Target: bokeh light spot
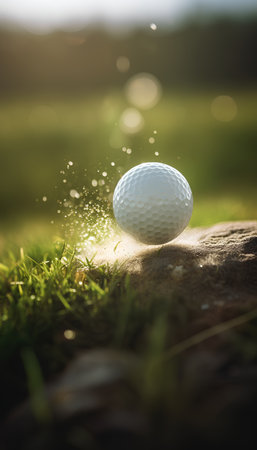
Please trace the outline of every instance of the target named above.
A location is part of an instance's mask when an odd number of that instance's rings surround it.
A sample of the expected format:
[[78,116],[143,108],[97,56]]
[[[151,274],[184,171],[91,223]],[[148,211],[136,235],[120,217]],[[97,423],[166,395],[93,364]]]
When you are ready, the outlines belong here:
[[67,340],[71,340],[75,339],[76,335],[75,331],[70,329],[66,329],[64,332],[64,336]]
[[123,132],[129,134],[133,134],[138,132],[142,129],[144,124],[144,120],[142,115],[137,109],[133,108],[128,108],[123,111],[123,112],[120,118],[120,127]]
[[141,73],[136,75],[129,79],[125,87],[125,93],[129,102],[135,106],[142,109],[148,109],[152,108],[157,104],[161,97],[162,91],[161,85],[157,78],[154,75],[146,73]]
[[119,72],[124,73],[126,73],[130,68],[130,63],[129,59],[125,56],[121,56],[119,57],[118,57],[116,62],[116,66]]
[[120,129],[116,127],[115,127],[112,132],[109,139],[109,143],[111,147],[115,149],[119,149],[123,143],[124,141],[124,136]]
[[221,95],[223,96],[219,96],[214,99],[211,105],[211,111],[213,116],[216,120],[224,122],[228,122],[233,120],[237,114],[237,105],[235,101],[232,97],[225,95]]

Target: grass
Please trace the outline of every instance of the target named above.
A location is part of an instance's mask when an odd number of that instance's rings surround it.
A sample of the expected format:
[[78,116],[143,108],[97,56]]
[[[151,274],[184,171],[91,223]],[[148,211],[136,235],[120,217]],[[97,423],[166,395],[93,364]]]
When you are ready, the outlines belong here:
[[[80,259],[76,247],[76,240],[58,238],[50,221],[53,217],[57,225],[65,223],[64,213],[56,217],[57,199],[69,198],[69,189],[76,188],[80,193],[83,186],[90,187],[92,178],[98,179],[104,170],[108,171],[105,187],[95,189],[93,198],[106,197],[106,186],[111,192],[121,173],[136,164],[146,160],[160,160],[176,166],[189,179],[194,195],[194,210],[190,226],[210,225],[218,221],[257,219],[255,174],[257,131],[254,110],[257,92],[232,92],[238,106],[238,114],[232,123],[217,123],[210,114],[210,103],[217,93],[181,95],[169,92],[155,109],[144,113],[145,129],[136,136],[121,135],[116,124],[123,109],[127,106],[122,94],[114,92],[85,99],[8,101],[0,107],[0,142],[6,171],[0,181],[2,202],[6,215],[0,238],[0,353],[1,369],[0,374],[1,414],[2,418],[29,394],[32,400],[35,416],[40,420],[48,417],[49,412],[40,394],[46,382],[58,374],[79,351],[102,347],[130,351],[139,356],[142,364],[135,383],[141,402],[154,420],[160,413],[163,420],[169,421],[187,414],[195,400],[188,394],[190,373],[187,380],[180,380],[179,363],[186,360],[188,352],[193,346],[221,333],[225,334],[224,344],[231,356],[246,364],[257,359],[255,314],[245,315],[244,307],[236,321],[192,336],[187,332],[193,312],[185,307],[184,301],[175,294],[170,298],[161,298],[157,290],[148,299],[134,290],[128,276],[106,264],[96,268],[93,259]],[[43,103],[50,107],[53,115],[38,116],[32,112]],[[132,148],[130,156],[120,150],[123,145]],[[71,172],[66,169],[69,160],[75,163]],[[155,144],[150,144],[148,138],[153,135],[157,138]],[[47,202],[41,203],[42,196],[47,196]],[[236,327],[229,336],[225,332]],[[62,181],[64,176],[68,179],[65,186]],[[157,150],[161,154],[157,157],[153,154]],[[37,211],[40,218],[34,219]],[[58,173],[64,168],[65,174]]]
[[[154,296],[145,303],[131,287],[129,278],[118,271],[112,270],[106,265],[96,268],[91,260],[82,261],[75,256],[75,249],[61,241],[55,243],[47,248],[33,245],[29,248],[21,250],[19,258],[10,253],[5,263],[0,264],[0,330],[0,351],[1,365],[0,384],[3,388],[1,415],[3,415],[13,406],[23,399],[28,391],[31,396],[37,390],[44,380],[50,379],[63,368],[79,349],[89,349],[103,347],[129,350],[141,353],[146,362],[164,348],[165,332],[160,339],[160,325],[168,311],[172,311],[172,301]],[[173,311],[174,322],[178,312]],[[178,316],[177,327],[181,320]]]
[[[1,329],[0,350],[2,365],[1,377],[5,377],[9,372],[8,362],[12,361],[16,363],[20,358],[20,354],[27,348],[33,349],[39,359],[44,376],[48,377],[63,367],[77,348],[90,348],[108,345],[132,347],[135,343],[138,327],[142,325],[142,314],[151,314],[146,310],[140,312],[141,307],[129,285],[129,279],[123,280],[122,275],[117,272],[111,273],[108,266],[102,266],[96,270],[91,260],[83,262],[75,257],[74,250],[62,242],[57,242],[46,253],[44,248],[34,246],[22,252],[18,260],[10,253],[8,263],[0,265],[1,279]],[[72,330],[76,338],[71,340],[65,338],[65,330]]]
[[[129,277],[116,268],[112,269],[106,264],[96,268],[92,259],[82,260],[76,256],[76,248],[60,239],[51,242],[48,235],[48,241],[43,244],[32,242],[26,247],[7,252],[4,260],[0,265],[0,357],[1,361],[0,392],[3,388],[1,414],[4,415],[28,394],[33,397],[44,383],[62,370],[76,353],[81,350],[105,347],[131,351],[140,356],[143,364],[140,375],[141,396],[146,408],[149,403],[162,405],[164,409],[170,407],[167,393],[171,388],[176,390],[181,385],[175,369],[177,362],[168,355],[183,357],[185,350],[209,338],[246,322],[253,321],[255,317],[252,313],[230,324],[205,331],[195,336],[188,335],[187,326],[192,319],[192,312],[186,308],[183,300],[174,295],[170,298],[161,298],[156,291],[147,299],[132,288]],[[252,339],[253,329],[246,332],[246,348]],[[233,352],[237,351],[241,344],[233,345]],[[249,359],[255,359],[257,352],[253,352]],[[36,415],[41,412],[36,403]],[[169,385],[172,376],[173,386]]]

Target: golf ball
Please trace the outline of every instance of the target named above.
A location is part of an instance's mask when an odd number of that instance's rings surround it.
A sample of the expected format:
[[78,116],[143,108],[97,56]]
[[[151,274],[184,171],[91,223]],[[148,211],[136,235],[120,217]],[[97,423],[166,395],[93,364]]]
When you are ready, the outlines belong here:
[[135,166],[123,175],[116,186],[113,198],[113,208],[115,217],[120,227],[135,238],[143,243],[156,245],[165,243],[170,241],[180,234],[187,225],[191,217],[193,205],[193,199],[190,187],[184,176],[176,169],[166,164],[154,162],[149,162]]

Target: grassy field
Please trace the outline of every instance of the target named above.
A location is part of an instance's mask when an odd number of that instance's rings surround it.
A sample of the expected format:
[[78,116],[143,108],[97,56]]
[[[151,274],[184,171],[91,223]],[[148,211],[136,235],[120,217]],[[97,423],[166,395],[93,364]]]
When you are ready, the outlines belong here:
[[[249,219],[257,219],[256,197],[257,129],[256,111],[257,91],[239,92],[230,93],[237,105],[237,114],[231,122],[216,121],[211,112],[212,101],[219,93],[192,94],[166,93],[160,103],[152,110],[143,113],[145,125],[140,134],[124,135],[119,128],[120,115],[127,105],[122,93],[113,92],[77,99],[56,100],[48,99],[5,101],[0,106],[0,143],[3,171],[0,181],[0,195],[2,207],[0,282],[0,391],[2,395],[1,417],[28,395],[33,399],[44,382],[59,373],[78,350],[103,347],[131,350],[140,356],[144,364],[140,376],[142,403],[155,414],[161,410],[173,418],[179,402],[178,394],[183,392],[174,361],[155,367],[154,362],[162,353],[177,343],[190,320],[188,312],[178,298],[160,299],[157,291],[146,302],[131,286],[129,278],[105,265],[95,268],[93,260],[79,258],[76,243],[76,228],[81,231],[81,223],[86,221],[87,240],[98,226],[101,238],[101,227],[109,226],[111,192],[120,175],[134,165],[144,161],[160,161],[173,165],[185,175],[191,184],[195,203],[191,226],[208,225],[219,221]],[[70,189],[76,189],[81,199],[70,199]],[[174,402],[172,408],[167,393],[171,385]],[[65,211],[67,198],[72,215],[67,219]],[[96,207],[83,208],[91,200]],[[173,333],[168,332],[168,322],[173,324]],[[97,187],[92,187],[92,180],[99,182]],[[156,140],[153,144],[148,141],[151,136]]]
[[[173,165],[184,174],[189,181],[194,195],[195,205],[191,226],[208,224],[221,220],[257,218],[256,203],[256,155],[257,135],[256,112],[257,90],[229,92],[236,104],[236,114],[233,120],[225,122],[215,119],[212,110],[212,101],[223,92],[193,93],[165,92],[159,104],[151,110],[142,112],[145,127],[137,134],[125,134],[120,130],[119,123],[121,114],[128,105],[122,92],[106,92],[96,95],[88,95],[78,99],[58,99],[45,98],[26,100],[1,101],[0,110],[0,145],[3,171],[0,182],[0,198],[3,222],[23,216],[27,217],[38,215],[57,220],[57,201],[69,197],[70,189],[75,188],[80,192],[84,186],[90,189],[94,198],[100,189],[101,196],[108,197],[121,174],[134,165],[144,161],[160,161]],[[104,179],[105,185],[94,189],[90,182],[94,180]],[[122,152],[123,147],[131,148],[131,153]],[[73,161],[73,166],[67,170],[68,161]],[[106,178],[101,175],[105,170],[108,174]],[[151,137],[156,141],[153,143],[148,142]],[[48,201],[42,202],[43,197]]]
[[[131,284],[129,276],[106,264],[96,267],[93,260],[77,257],[77,249],[59,238],[52,239],[41,234],[41,238],[32,237],[30,244],[20,248],[11,244],[4,260],[0,265],[0,347],[1,369],[0,375],[1,419],[29,394],[36,420],[44,425],[45,413],[44,384],[58,374],[79,351],[100,348],[108,348],[131,352],[139,357],[141,362],[140,368],[133,381],[141,406],[155,423],[157,436],[163,426],[164,433],[176,423],[181,427],[194,405],[195,399],[190,381],[191,371],[182,380],[178,367],[187,361],[188,354],[186,350],[195,346],[195,339],[207,352],[209,331],[215,336],[221,333],[224,340],[222,345],[234,361],[235,357],[242,365],[248,365],[257,358],[256,341],[256,310],[244,320],[246,308],[243,304],[237,306],[237,315],[245,326],[235,330],[233,321],[199,334],[189,331],[192,320],[197,312],[190,308],[176,293],[168,297],[160,296],[156,290],[150,297],[136,291]],[[163,423],[159,431],[158,418],[161,413]],[[231,329],[233,333],[224,336],[224,331]],[[178,430],[178,440],[182,436]]]

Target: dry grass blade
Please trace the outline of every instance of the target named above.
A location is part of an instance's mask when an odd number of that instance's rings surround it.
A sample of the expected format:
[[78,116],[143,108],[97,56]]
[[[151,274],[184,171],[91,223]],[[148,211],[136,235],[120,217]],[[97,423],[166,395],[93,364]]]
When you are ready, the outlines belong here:
[[253,310],[227,321],[202,331],[179,343],[175,345],[164,353],[161,357],[161,361],[164,362],[197,345],[213,337],[230,330],[236,327],[244,324],[252,320],[257,317],[257,309]]

